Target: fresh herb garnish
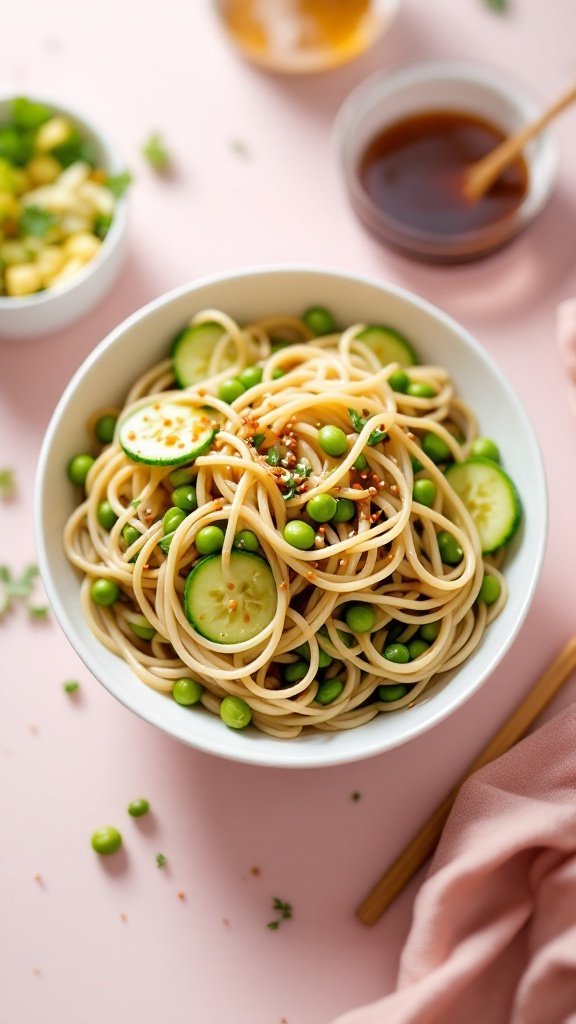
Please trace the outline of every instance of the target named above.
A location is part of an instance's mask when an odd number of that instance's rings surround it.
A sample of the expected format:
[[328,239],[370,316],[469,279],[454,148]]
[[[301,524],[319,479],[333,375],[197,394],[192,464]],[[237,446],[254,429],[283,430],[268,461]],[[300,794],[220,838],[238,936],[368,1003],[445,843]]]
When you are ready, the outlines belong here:
[[258,449],[265,439],[266,435],[263,433],[255,433],[251,439],[252,444],[254,448]]
[[158,171],[163,171],[167,170],[171,163],[171,156],[158,133],[152,133],[149,138],[142,148],[142,154],[151,166]]
[[41,207],[32,205],[24,206],[19,223],[21,233],[26,236],[30,236],[38,238],[43,238],[57,223],[55,216],[49,211]]
[[308,463],[301,460],[295,464],[293,470],[286,470],[283,476],[279,478],[278,482],[283,489],[282,494],[284,500],[288,500],[294,497],[298,489],[311,474],[311,467]]
[[77,692],[80,688],[80,684],[76,681],[72,680],[64,683],[63,688],[65,692],[71,694]]
[[79,131],[73,128],[67,139],[55,147],[50,151],[65,168],[79,161],[87,163],[91,166],[96,166],[97,160],[97,152],[95,144],[90,140],[82,137]]
[[[354,430],[359,434],[368,421],[368,418],[364,418],[355,409],[348,409],[350,420]],[[370,434],[368,440],[368,446],[374,446],[388,438],[387,432],[376,427]]]
[[504,13],[509,9],[509,5],[508,0],[484,0],[486,6],[495,11],[499,13]]
[[135,499],[130,502],[131,506],[136,509],[142,501],[142,499]]
[[109,176],[105,182],[106,187],[111,191],[116,198],[122,197],[130,185],[133,179],[132,175],[128,170],[115,175]]
[[277,898],[273,898],[273,909],[279,914],[278,918],[268,922],[267,927],[271,930],[277,930],[283,920],[291,919],[293,915],[293,908],[289,903]]
[[38,128],[53,116],[49,108],[43,104],[31,100],[25,97],[17,97],[12,100],[11,107],[11,115],[13,124],[18,128],[29,129],[33,129]]
[[28,612],[31,618],[39,620],[42,620],[47,618],[49,611],[48,606],[42,605],[34,605],[28,604]]
[[109,214],[99,213],[96,216],[94,224],[94,232],[98,238],[102,240],[105,238],[110,228],[113,221],[113,215]]
[[157,853],[156,858],[157,868],[163,868],[167,863],[167,857],[161,853]]
[[5,469],[0,469],[0,499],[7,500],[13,497],[15,493],[16,487],[15,475],[13,470],[7,468]]
[[279,464],[281,456],[279,450],[274,446],[273,446],[267,450],[266,460],[270,466],[276,467]]

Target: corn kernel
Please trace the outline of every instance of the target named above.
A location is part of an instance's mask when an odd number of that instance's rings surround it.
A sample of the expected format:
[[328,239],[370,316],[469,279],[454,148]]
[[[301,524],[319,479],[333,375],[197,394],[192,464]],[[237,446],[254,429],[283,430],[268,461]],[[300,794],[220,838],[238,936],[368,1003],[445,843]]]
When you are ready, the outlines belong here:
[[74,234],[90,231],[91,221],[87,216],[80,215],[74,212],[70,212],[62,217],[60,221],[60,228],[62,237],[67,237]]
[[90,180],[88,180],[79,185],[78,192],[79,197],[90,204],[93,210],[97,212],[109,216],[113,214],[115,205],[113,194],[109,189]]
[[46,287],[51,284],[52,280],[60,271],[64,265],[66,257],[62,246],[46,246],[38,255],[35,265],[41,278],[42,285]]
[[23,240],[11,240],[3,242],[0,246],[0,256],[4,263],[9,266],[25,263],[28,261],[27,247]]
[[68,257],[76,257],[88,263],[97,253],[101,245],[101,241],[94,235],[89,232],[83,231],[70,235],[66,240],[63,247]]
[[62,170],[61,165],[58,160],[49,153],[35,155],[26,165],[26,169],[32,187],[47,185],[53,183],[58,177]]
[[85,262],[75,257],[67,260],[62,268],[50,281],[50,287],[53,288],[66,283],[83,269],[85,265]]
[[0,191],[0,219],[7,217],[12,218],[18,218],[20,214],[20,205],[16,197],[11,192],[5,191]]
[[73,127],[68,118],[61,116],[55,116],[39,127],[36,137],[36,147],[39,152],[47,152],[62,144],[68,140],[73,131]]
[[41,279],[35,264],[19,264],[10,266],[5,269],[5,279],[6,293],[11,296],[22,296],[34,293],[41,287]]

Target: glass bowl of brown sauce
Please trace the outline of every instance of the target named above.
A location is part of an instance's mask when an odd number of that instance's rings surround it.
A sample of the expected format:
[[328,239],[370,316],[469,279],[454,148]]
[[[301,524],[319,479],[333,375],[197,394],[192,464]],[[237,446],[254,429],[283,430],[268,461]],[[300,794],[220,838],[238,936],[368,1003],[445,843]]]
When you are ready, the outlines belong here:
[[481,198],[473,202],[465,196],[463,172],[540,112],[538,104],[494,68],[470,62],[438,61],[401,66],[372,76],[359,85],[345,101],[336,119],[336,136],[351,204],[365,226],[383,242],[411,257],[441,263],[462,262],[485,256],[501,248],[530,224],[548,202],[555,182],[557,162],[556,147],[549,131],[544,130]]

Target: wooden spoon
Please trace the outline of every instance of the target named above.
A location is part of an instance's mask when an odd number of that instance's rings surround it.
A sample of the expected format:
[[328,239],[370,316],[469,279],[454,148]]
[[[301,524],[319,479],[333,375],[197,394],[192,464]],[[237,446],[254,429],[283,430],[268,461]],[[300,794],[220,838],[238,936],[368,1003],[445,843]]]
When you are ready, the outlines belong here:
[[505,169],[518,158],[526,144],[530,141],[556,116],[576,100],[576,83],[574,83],[549,107],[545,110],[533,121],[505,140],[483,158],[473,164],[465,171],[463,186],[464,195],[471,202],[477,202],[489,189]]

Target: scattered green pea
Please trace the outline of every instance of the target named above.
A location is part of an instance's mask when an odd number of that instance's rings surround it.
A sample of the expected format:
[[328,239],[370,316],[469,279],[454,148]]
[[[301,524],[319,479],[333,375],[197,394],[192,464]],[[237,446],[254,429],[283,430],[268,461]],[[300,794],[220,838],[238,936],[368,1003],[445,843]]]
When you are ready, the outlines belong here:
[[230,404],[233,402],[245,392],[245,388],[241,381],[237,378],[231,378],[231,379],[223,381],[219,387],[218,396],[220,400]]
[[197,497],[195,487],[191,484],[186,484],[175,488],[172,493],[172,500],[175,506],[188,513],[196,510],[197,506]]
[[122,529],[122,536],[127,548],[131,547],[142,535],[138,529],[129,524],[126,524]]
[[243,386],[245,390],[247,390],[261,383],[263,375],[263,368],[256,366],[251,366],[246,368],[239,374],[238,379]]
[[326,309],[322,307],[311,307],[303,314],[303,321],[314,335],[319,336],[331,334],[336,331],[336,325],[332,314]]
[[429,649],[429,645],[424,640],[416,637],[407,644],[408,651],[410,656],[410,660],[413,660],[419,657]]
[[435,463],[442,463],[451,459],[452,455],[451,451],[446,441],[434,432],[431,431],[424,434],[422,440],[422,448],[426,455]]
[[204,688],[199,682],[191,678],[182,678],[175,681],[172,688],[172,698],[179,704],[185,706],[190,706],[196,704],[200,701]]
[[472,443],[470,451],[472,456],[478,456],[490,459],[495,462],[500,463],[500,454],[499,449],[495,442],[492,439],[484,437],[477,437]]
[[431,480],[427,478],[422,478],[415,481],[413,487],[413,497],[415,501],[428,507],[432,507],[435,500],[437,491],[435,483]]
[[437,394],[436,389],[431,385],[425,382],[415,381],[409,384],[405,393],[412,397],[423,398],[432,398]]
[[164,535],[174,532],[177,528],[187,517],[186,512],[177,506],[173,506],[167,510],[162,519],[162,524]]
[[391,374],[388,379],[388,383],[392,390],[399,393],[406,393],[407,390],[410,384],[410,379],[405,371],[401,369],[398,369]]
[[297,661],[283,666],[283,678],[286,683],[295,683],[304,678],[309,669],[309,664],[305,661]]
[[440,621],[431,621],[422,625],[419,630],[419,634],[422,639],[428,643],[433,643],[436,639],[440,631]]
[[242,729],[246,727],[250,724],[252,717],[252,712],[249,705],[241,698],[234,696],[227,696],[222,701],[220,707],[220,716],[222,720],[229,728],[238,729]]
[[390,684],[386,685],[380,685],[378,688],[378,700],[389,703],[399,700],[405,696],[409,691],[410,687],[405,684]]
[[490,574],[485,574],[482,582],[478,596],[478,599],[482,601],[487,605],[491,605],[499,598],[501,591],[501,586],[499,580],[494,576]]
[[201,529],[196,536],[195,543],[198,552],[203,555],[209,555],[221,551],[224,543],[225,536],[224,531],[219,527],[212,524]]
[[103,826],[95,831],[92,835],[91,840],[91,844],[94,851],[101,855],[109,855],[118,851],[122,845],[122,838],[120,833],[114,826]]
[[135,817],[141,817],[147,814],[150,809],[149,801],[144,798],[138,798],[130,802],[127,809],[130,816]]
[[341,680],[335,679],[323,680],[319,685],[315,699],[317,703],[324,705],[330,704],[340,696],[344,688],[344,684]]
[[392,619],[388,624],[387,628],[386,639],[387,644],[392,644],[399,638],[406,628],[406,624],[398,620]]
[[376,619],[376,614],[374,608],[368,603],[350,604],[345,611],[345,620],[350,629],[356,633],[369,632],[373,629]]
[[459,564],[463,557],[463,551],[453,535],[447,531],[440,531],[437,536],[437,542],[442,562],[448,565],[455,565]]
[[347,522],[354,518],[356,511],[356,506],[355,502],[347,498],[338,498],[336,505],[336,510],[332,518],[332,523],[340,523]]
[[111,443],[113,439],[118,417],[108,414],[99,418],[96,423],[95,428],[96,435],[99,441],[103,444],[107,444]]
[[412,464],[413,473],[415,474],[423,470],[423,465],[420,460],[413,456],[410,456],[411,466]]
[[394,644],[389,644],[384,648],[383,655],[386,660],[399,664],[404,664],[410,662],[410,654],[407,646],[400,643],[392,643]]
[[283,369],[277,366],[272,372],[271,376],[273,380],[282,378],[287,372]]
[[110,606],[117,600],[120,595],[120,589],[118,585],[115,581],[104,578],[96,578],[92,584],[90,590],[90,595],[93,602],[98,605],[103,606]]
[[313,547],[315,542],[315,531],[310,525],[300,520],[291,520],[285,526],[283,532],[283,536],[286,541],[294,547],[301,550],[307,550]]
[[109,501],[107,500],[103,500],[98,504],[97,513],[97,518],[100,525],[108,531],[112,529],[118,519]]
[[256,534],[249,530],[245,529],[238,532],[234,538],[234,547],[243,550],[251,552],[256,552],[259,550],[260,546],[258,538]]
[[138,638],[145,640],[150,640],[155,636],[156,630],[142,614],[135,619],[129,620],[129,624],[132,631]]
[[331,457],[338,457],[344,455],[348,449],[348,441],[344,432],[341,428],[331,425],[324,425],[318,432],[318,442],[323,451]]
[[[320,669],[328,668],[333,662],[334,658],[330,655],[319,645],[319,658],[318,665]],[[298,654],[309,662],[311,657],[309,644],[306,642],[294,649],[294,653]]]
[[190,483],[195,478],[196,470],[190,467],[182,467],[170,473],[168,478],[171,485],[175,488]]
[[365,471],[368,465],[365,455],[361,452],[360,454],[354,462],[353,467],[359,471]]
[[78,486],[84,486],[88,473],[94,462],[93,456],[86,454],[78,454],[69,461],[67,469],[68,476],[72,483]]
[[329,522],[335,515],[337,508],[337,501],[332,495],[325,493],[321,493],[311,498],[306,505],[306,511],[310,517],[316,522],[322,523]]

